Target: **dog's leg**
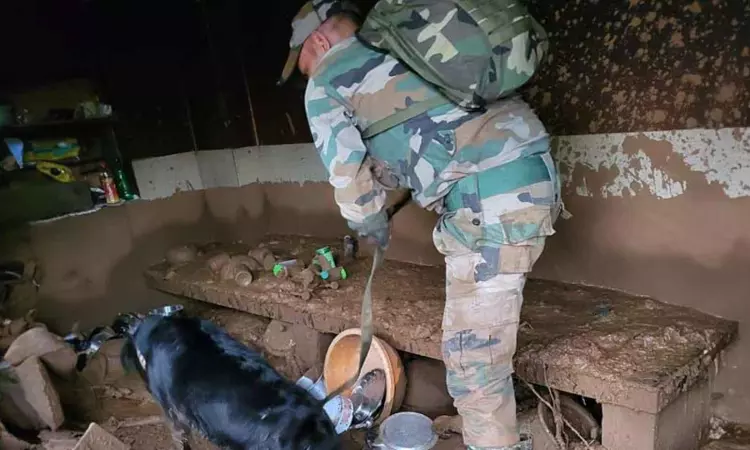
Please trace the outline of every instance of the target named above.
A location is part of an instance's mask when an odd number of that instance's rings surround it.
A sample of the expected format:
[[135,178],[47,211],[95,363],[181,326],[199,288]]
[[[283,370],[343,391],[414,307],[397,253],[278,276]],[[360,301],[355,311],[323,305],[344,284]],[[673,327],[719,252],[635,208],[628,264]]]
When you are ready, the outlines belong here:
[[186,426],[184,421],[180,420],[180,414],[173,411],[168,411],[166,415],[174,450],[190,450],[191,448],[189,442],[190,432],[190,428]]

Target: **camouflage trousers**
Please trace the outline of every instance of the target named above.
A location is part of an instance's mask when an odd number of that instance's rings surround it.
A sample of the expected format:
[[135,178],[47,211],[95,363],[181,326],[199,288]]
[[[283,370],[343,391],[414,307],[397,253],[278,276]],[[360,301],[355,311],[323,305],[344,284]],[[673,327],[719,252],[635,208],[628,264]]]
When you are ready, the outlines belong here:
[[[471,448],[511,448],[519,441],[513,383],[511,378],[526,277],[543,251],[546,237],[554,234],[553,225],[562,207],[559,196],[559,182],[549,154],[530,160],[524,160],[467,177],[456,184],[445,200],[446,213],[442,215],[433,232],[434,245],[446,258],[446,303],[443,320],[442,352],[447,371],[447,388],[462,419],[464,443]],[[526,170],[525,176],[508,185],[508,174]]]

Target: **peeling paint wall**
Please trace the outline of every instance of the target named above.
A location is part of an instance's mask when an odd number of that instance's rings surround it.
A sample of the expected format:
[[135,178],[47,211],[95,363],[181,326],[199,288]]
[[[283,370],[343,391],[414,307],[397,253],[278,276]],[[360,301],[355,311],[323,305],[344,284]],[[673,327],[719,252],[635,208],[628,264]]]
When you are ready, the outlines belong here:
[[650,195],[660,199],[668,199],[685,194],[688,190],[713,185],[721,188],[721,192],[729,198],[750,196],[750,128],[726,128],[717,130],[698,129],[692,130],[657,131],[638,133],[615,133],[557,137],[554,141],[555,157],[559,165],[562,184],[572,195],[604,198],[643,195]]

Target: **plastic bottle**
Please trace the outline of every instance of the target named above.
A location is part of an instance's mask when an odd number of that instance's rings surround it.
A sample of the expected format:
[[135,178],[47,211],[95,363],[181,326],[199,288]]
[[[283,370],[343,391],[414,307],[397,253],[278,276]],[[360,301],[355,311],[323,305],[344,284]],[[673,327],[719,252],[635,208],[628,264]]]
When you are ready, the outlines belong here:
[[125,200],[132,200],[137,198],[130,186],[119,158],[115,159],[114,176],[117,188],[121,197]]

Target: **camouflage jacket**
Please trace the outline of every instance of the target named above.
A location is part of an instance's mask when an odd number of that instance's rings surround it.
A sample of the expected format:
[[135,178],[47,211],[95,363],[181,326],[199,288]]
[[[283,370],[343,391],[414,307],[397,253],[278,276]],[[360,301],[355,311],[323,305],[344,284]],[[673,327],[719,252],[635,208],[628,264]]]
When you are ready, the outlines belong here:
[[387,224],[384,209],[387,188],[409,188],[415,201],[424,208],[443,212],[443,198],[455,183],[464,177],[532,155],[549,152],[549,137],[543,125],[528,105],[518,97],[493,103],[485,112],[467,112],[451,104],[442,105],[363,142],[360,132],[370,124],[412,103],[439,95],[436,90],[392,57],[368,48],[353,37],[331,48],[310,78],[305,94],[305,107],[315,145],[329,174],[329,182],[335,189],[335,199],[343,216],[354,230],[374,229]]

